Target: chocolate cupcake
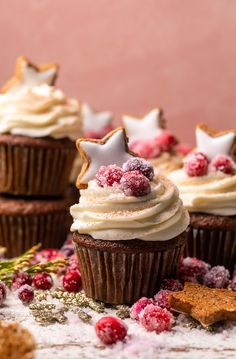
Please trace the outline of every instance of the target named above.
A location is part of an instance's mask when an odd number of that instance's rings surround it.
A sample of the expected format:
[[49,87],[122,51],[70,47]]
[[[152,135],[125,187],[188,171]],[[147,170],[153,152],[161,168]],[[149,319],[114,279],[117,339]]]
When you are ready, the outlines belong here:
[[182,167],[183,156],[187,154],[190,150],[190,146],[179,144],[175,136],[164,128],[166,123],[161,109],[154,109],[142,118],[137,118],[126,115],[123,116],[123,123],[130,140],[130,148],[141,157],[145,158],[152,163],[156,175],[163,174],[161,175],[166,175],[170,172]]
[[68,220],[68,203],[64,198],[60,199],[32,199],[12,198],[5,196],[0,196],[0,245],[7,248],[6,256],[9,258],[21,255],[24,252],[36,244],[41,243],[43,248],[60,248],[66,239],[70,224]]
[[0,193],[22,196],[60,196],[64,194],[69,178],[76,151],[73,140],[79,136],[81,127],[78,102],[73,99],[69,99],[59,90],[53,87],[58,70],[58,66],[53,64],[37,66],[28,61],[24,56],[17,59],[15,77],[4,86],[0,95]]
[[127,140],[124,129],[118,128],[99,141],[82,139],[77,141],[78,148],[84,161],[77,183],[81,190],[80,202],[71,207],[71,213],[74,221],[71,228],[80,266],[84,290],[87,295],[97,300],[112,304],[131,304],[143,296],[152,296],[158,289],[162,280],[169,277],[173,278],[177,276],[178,265],[184,249],[186,236],[185,231],[189,223],[189,217],[187,212],[183,207],[176,188],[170,181],[163,177],[153,179],[154,173],[152,166],[144,160],[136,158],[128,151]]
[[181,198],[185,207],[190,211],[190,229],[186,249],[186,255],[199,258],[213,265],[224,265],[232,272],[236,261],[236,167],[233,157],[233,152],[235,141],[235,131],[218,132],[211,130],[205,125],[198,125],[196,131],[196,137],[197,147],[184,161],[184,168],[173,172],[168,177],[176,184],[179,189]]

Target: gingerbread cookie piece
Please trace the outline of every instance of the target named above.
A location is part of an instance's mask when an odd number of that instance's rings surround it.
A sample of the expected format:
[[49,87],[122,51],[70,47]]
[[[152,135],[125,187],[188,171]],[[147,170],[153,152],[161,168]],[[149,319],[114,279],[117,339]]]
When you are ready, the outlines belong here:
[[33,87],[38,86],[43,84],[54,85],[56,79],[58,74],[59,66],[56,64],[49,64],[37,65],[29,61],[25,56],[22,56],[17,59],[15,69],[15,73],[14,77],[9,80],[3,87],[1,90],[2,93],[9,93],[14,94],[23,90],[24,89],[29,89]]
[[120,127],[109,133],[103,138],[101,140],[91,139],[78,139],[76,143],[78,149],[81,157],[83,161],[83,165],[76,184],[78,188],[87,188],[87,185],[90,180],[94,179],[96,174],[101,166],[105,166],[113,164],[120,166],[135,155],[129,150],[128,145],[128,139],[125,132],[124,128]]
[[209,159],[213,159],[216,155],[221,154],[221,155],[232,156],[233,149],[235,145],[236,137],[235,131],[226,131],[218,132],[209,128],[206,124],[199,124],[196,129],[196,136],[197,150],[206,154]]
[[170,293],[169,298],[169,303],[172,309],[177,312],[188,314],[198,321],[204,326],[208,326],[213,324],[216,322],[225,320],[236,321],[236,292],[231,290],[223,289],[214,289],[203,286],[198,284],[186,282],[183,291]]
[[34,339],[30,332],[26,329],[21,327],[19,323],[15,322],[11,323],[0,321],[0,359],[31,359],[35,358],[34,353],[36,346]]
[[129,137],[131,141],[141,140],[148,139],[152,138],[160,134],[165,126],[164,127],[163,111],[160,109],[156,108],[151,111],[146,115],[142,118],[138,118],[126,115],[123,115],[123,123]]

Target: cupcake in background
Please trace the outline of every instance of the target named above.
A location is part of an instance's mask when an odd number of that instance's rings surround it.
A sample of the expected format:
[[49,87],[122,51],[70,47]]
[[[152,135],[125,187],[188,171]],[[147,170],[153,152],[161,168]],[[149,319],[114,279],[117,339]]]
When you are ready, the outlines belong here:
[[150,162],[137,157],[129,150],[125,130],[121,128],[117,128],[100,140],[90,139],[77,139],[77,146],[83,160],[83,166],[77,182],[81,195],[79,203],[71,207],[73,239],[80,267],[85,294],[90,297],[111,304],[131,304],[143,296],[152,297],[159,287],[161,282],[165,278],[171,278],[176,277],[180,259],[183,253],[186,237],[186,229],[189,223],[189,216],[179,197],[177,188],[168,180],[162,176],[154,178],[154,171]]
[[205,261],[213,265],[223,265],[232,271],[236,261],[236,164],[234,160],[234,151],[236,136],[236,131],[232,131],[218,132],[208,128],[205,124],[199,124],[196,129],[196,149],[184,159],[184,167],[169,174],[168,177],[176,184],[179,189],[181,198],[185,207],[190,213],[191,224],[186,249],[186,255],[192,257],[196,257]]
[[25,196],[59,196],[63,195],[67,186],[72,166],[76,153],[74,141],[81,133],[81,121],[79,115],[79,105],[75,99],[67,98],[62,91],[54,87],[58,72],[57,64],[35,65],[25,57],[21,56],[17,59],[14,77],[2,88],[0,96],[0,193]]
[[181,168],[183,156],[187,154],[190,150],[189,145],[180,144],[174,135],[165,128],[165,121],[162,110],[157,108],[151,111],[142,118],[138,118],[125,115],[123,117],[123,123],[130,140],[129,145],[132,151],[136,153],[140,156],[149,160],[152,164],[156,174],[166,174],[176,169]]

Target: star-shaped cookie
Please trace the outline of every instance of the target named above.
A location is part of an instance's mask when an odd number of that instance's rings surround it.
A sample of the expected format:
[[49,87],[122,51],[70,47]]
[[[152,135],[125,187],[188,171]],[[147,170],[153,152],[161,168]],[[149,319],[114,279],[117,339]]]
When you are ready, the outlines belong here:
[[54,85],[56,79],[58,74],[59,66],[56,64],[50,64],[36,65],[30,62],[26,57],[22,56],[17,59],[15,69],[15,73],[14,77],[5,84],[1,90],[2,93],[10,93],[14,94],[19,92],[25,89],[29,89],[33,87],[38,86],[43,84]]
[[188,314],[198,321],[204,326],[208,326],[216,322],[225,320],[236,321],[236,292],[231,290],[225,289],[214,289],[206,287],[202,285],[186,282],[183,291],[170,293],[169,298],[169,303],[172,309],[178,312]]
[[112,112],[108,111],[100,112],[95,112],[87,103],[83,103],[81,107],[81,114],[83,125],[83,130],[84,132],[97,131],[97,132],[101,131],[112,123],[113,116]]
[[120,127],[109,133],[103,138],[101,140],[89,139],[77,139],[76,145],[79,151],[81,157],[83,161],[83,165],[76,184],[78,188],[87,188],[87,185],[90,180],[94,179],[96,174],[101,166],[105,166],[113,164],[120,166],[129,159],[135,155],[129,151],[128,144],[128,140],[124,128]]
[[213,130],[208,128],[205,124],[201,124],[196,127],[196,143],[198,151],[202,152],[206,154],[210,160],[214,158],[218,154],[222,155],[226,155],[228,156],[232,155],[232,151],[235,144],[236,136],[234,131],[217,132]]
[[130,141],[142,140],[146,139],[150,139],[160,134],[164,128],[163,111],[157,108],[151,111],[146,115],[142,118],[138,118],[126,115],[123,115],[122,120],[128,136],[130,139]]

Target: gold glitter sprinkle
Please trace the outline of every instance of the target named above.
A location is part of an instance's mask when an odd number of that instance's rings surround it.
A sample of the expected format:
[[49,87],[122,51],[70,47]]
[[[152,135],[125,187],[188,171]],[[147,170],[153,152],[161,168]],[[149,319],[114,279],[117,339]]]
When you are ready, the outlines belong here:
[[116,306],[117,312],[116,310],[116,315],[121,319],[129,318],[130,316],[130,310],[128,306],[124,305],[118,305]]
[[90,323],[92,318],[92,316],[87,313],[86,312],[82,310],[78,310],[77,313],[78,317],[85,323]]

